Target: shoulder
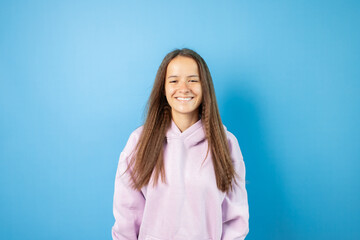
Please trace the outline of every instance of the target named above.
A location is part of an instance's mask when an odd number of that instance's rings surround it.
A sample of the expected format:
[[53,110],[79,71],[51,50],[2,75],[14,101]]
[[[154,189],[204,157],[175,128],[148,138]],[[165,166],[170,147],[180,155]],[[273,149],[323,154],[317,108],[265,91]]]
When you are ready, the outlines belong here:
[[237,157],[243,157],[242,155],[238,141],[236,137],[233,133],[229,131],[225,125],[223,125],[224,127],[225,132],[227,139],[228,144],[231,155],[237,155]]
[[136,146],[139,140],[143,130],[143,125],[134,130],[130,135],[127,142],[125,147],[123,151],[124,152],[128,155],[130,155]]

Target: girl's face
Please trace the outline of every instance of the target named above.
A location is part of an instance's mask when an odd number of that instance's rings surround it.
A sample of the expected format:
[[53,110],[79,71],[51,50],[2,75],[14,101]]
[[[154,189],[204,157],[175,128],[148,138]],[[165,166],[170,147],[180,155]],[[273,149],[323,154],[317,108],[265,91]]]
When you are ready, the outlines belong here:
[[178,117],[182,118],[185,116],[191,119],[198,119],[198,108],[202,101],[202,89],[199,74],[198,68],[197,64],[195,60],[188,57],[178,56],[171,60],[167,67],[165,79],[165,94],[168,102],[172,110],[172,114],[173,118]]

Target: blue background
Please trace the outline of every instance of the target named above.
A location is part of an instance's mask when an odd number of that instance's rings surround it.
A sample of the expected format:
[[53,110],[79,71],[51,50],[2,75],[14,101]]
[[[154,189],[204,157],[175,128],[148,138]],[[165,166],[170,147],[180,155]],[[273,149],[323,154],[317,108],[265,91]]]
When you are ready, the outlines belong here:
[[238,138],[246,166],[250,213],[250,232],[247,239],[360,239],[360,126],[360,45],[360,4],[356,1],[223,1],[95,1],[0,1],[0,226],[0,239],[111,239],[113,187],[118,158],[131,132],[142,124],[144,107],[151,90],[157,69],[166,53],[176,48],[188,47],[197,51],[207,62],[213,77],[222,120],[229,130]]

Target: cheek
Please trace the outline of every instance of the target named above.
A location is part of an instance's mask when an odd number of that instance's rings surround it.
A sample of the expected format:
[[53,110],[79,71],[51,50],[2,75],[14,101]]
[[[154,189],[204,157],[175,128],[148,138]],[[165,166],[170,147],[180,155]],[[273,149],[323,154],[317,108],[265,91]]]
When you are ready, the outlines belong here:
[[167,87],[166,86],[165,91],[166,98],[170,98],[173,93],[173,89],[169,87]]
[[200,98],[202,95],[202,90],[201,86],[200,86],[196,88],[196,93]]

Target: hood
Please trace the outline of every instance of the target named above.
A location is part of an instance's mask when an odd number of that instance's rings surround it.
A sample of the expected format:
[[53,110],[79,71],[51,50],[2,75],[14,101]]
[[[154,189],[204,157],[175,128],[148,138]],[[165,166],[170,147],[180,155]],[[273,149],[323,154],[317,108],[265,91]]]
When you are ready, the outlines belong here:
[[[199,120],[184,131],[182,133],[180,130],[177,126],[173,120],[171,120],[171,124],[166,134],[166,136],[167,140],[174,139],[182,139],[184,143],[187,148],[197,145],[201,141],[205,140],[205,133],[203,124],[201,119]],[[226,133],[226,128],[223,124],[225,131]]]

